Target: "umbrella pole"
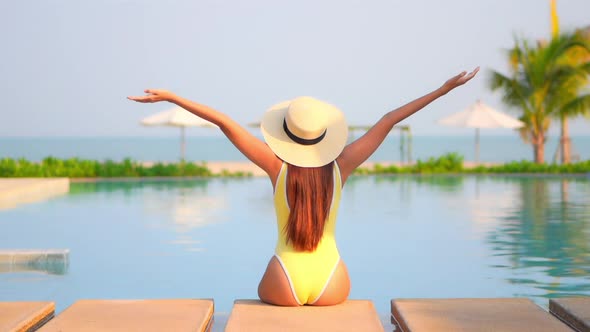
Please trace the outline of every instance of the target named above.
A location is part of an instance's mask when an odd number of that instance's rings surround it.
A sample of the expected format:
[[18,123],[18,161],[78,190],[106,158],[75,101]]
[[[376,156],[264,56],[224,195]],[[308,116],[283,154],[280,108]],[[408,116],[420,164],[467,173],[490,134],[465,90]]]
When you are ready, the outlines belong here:
[[479,139],[479,128],[476,128],[475,146],[475,162],[476,164],[479,163],[479,148],[480,144]]
[[185,128],[183,125],[181,128],[181,161],[184,162],[185,158]]

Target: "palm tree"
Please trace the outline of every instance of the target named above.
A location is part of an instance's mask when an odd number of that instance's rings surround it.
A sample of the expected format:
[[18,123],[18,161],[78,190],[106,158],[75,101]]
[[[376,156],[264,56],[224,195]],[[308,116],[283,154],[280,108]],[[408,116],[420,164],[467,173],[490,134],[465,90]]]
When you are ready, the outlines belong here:
[[[576,92],[582,92],[588,83],[588,76],[581,75],[573,78],[569,84],[569,92],[575,95],[571,99],[566,97],[564,100],[570,100],[570,102],[564,105],[557,115],[561,123],[560,130],[560,142],[559,149],[561,152],[561,161],[563,165],[571,162],[571,139],[569,135],[569,130],[568,119],[583,115],[590,116],[590,94],[587,93],[575,96]],[[577,47],[567,53],[567,61],[574,66],[589,66],[590,60],[590,49]],[[586,42],[586,44],[590,43],[590,27],[576,32],[581,40]]]
[[518,108],[522,111],[520,119],[525,125],[520,130],[521,137],[525,142],[533,145],[534,159],[536,163],[545,163],[544,149],[551,118],[556,116],[560,110],[572,110],[567,114],[572,114],[583,108],[588,98],[581,98],[579,88],[573,83],[590,73],[590,64],[573,64],[567,60],[567,54],[572,50],[579,47],[590,49],[579,34],[568,33],[551,39],[549,43],[532,46],[525,40],[521,41],[517,40],[514,48],[509,51],[510,77],[492,70],[490,86],[492,90],[502,90],[504,102],[509,105]]
[[[588,107],[582,102],[572,109],[564,109],[559,112],[558,117],[560,121],[560,137],[558,149],[561,153],[561,160],[562,164],[568,164],[571,160],[571,140],[569,136],[568,118],[577,116],[580,113],[584,113],[588,115]],[[552,36],[555,37],[559,36],[559,18],[557,12],[557,5],[556,0],[550,0],[551,16]],[[571,51],[568,55],[568,60],[572,62],[572,64],[579,63],[590,60],[590,51],[576,49]],[[590,42],[590,27],[579,30],[578,32],[586,41]],[[587,78],[579,78],[575,84],[573,90],[577,90],[581,87],[585,86],[588,82]]]

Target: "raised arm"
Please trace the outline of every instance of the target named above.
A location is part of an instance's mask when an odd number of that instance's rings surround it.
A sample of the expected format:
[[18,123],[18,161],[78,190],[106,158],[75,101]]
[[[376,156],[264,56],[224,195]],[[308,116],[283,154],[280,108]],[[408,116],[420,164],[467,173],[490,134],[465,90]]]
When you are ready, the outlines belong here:
[[448,80],[439,88],[405,105],[387,113],[369,130],[362,136],[344,148],[337,161],[340,168],[343,181],[359,166],[370,157],[381,144],[394,125],[420,110],[438,98],[446,94],[456,87],[464,84],[475,76],[479,69],[479,67],[470,73],[464,72]]
[[250,160],[265,171],[273,182],[277,176],[281,166],[281,161],[264,142],[257,138],[231,118],[225,114],[205,105],[200,104],[181,97],[165,90],[158,90],[148,89],[145,96],[141,96],[127,97],[131,100],[144,103],[151,103],[163,101],[167,101],[175,104],[200,117],[217,125],[232,143]]

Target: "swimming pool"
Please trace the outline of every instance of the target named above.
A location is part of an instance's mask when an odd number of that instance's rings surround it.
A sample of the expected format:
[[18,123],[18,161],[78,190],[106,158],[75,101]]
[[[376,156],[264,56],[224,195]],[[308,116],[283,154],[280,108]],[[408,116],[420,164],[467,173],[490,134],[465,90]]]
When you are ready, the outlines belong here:
[[[590,177],[465,176],[440,176],[374,176],[350,178],[343,192],[337,228],[337,237],[341,255],[348,266],[352,282],[351,298],[372,299],[384,322],[388,320],[390,299],[432,297],[528,297],[543,306],[547,306],[547,298],[590,293]],[[63,248],[70,250],[70,264],[64,271],[0,273],[0,300],[54,300],[58,312],[81,298],[214,298],[217,320],[222,322],[230,311],[234,299],[257,298],[257,285],[274,250],[276,234],[270,182],[266,178],[216,179],[75,183],[71,185],[70,194],[41,203],[24,205],[12,210],[0,211],[0,249],[23,249]]]

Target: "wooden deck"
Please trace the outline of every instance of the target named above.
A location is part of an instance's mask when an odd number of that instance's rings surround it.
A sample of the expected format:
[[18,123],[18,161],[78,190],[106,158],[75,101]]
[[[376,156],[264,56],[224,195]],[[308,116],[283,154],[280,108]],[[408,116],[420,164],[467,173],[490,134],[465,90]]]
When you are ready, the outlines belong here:
[[209,331],[211,327],[214,308],[213,300],[185,299],[162,299],[158,300],[79,300],[41,328],[39,332],[76,332],[80,331],[89,332],[108,331],[113,332],[129,332],[133,331],[152,332],[167,331],[190,332],[196,331],[201,332]]
[[549,308],[550,312],[575,330],[581,332],[590,332],[590,297],[579,297],[575,298],[550,299],[549,304]]
[[570,328],[528,299],[524,298],[490,298],[488,299],[399,299],[391,301],[392,321],[403,332],[450,331],[466,332],[493,331],[514,332],[518,331],[545,332],[571,332]]
[[55,309],[55,306],[53,302],[26,302],[0,302],[0,331],[23,332],[35,331],[38,327],[42,325],[53,317]]
[[333,306],[323,306],[283,307],[265,304],[258,300],[235,300],[226,328],[225,332],[245,332],[252,331],[261,332],[282,331],[286,332],[315,331],[345,331],[383,332],[384,330],[372,302],[367,300],[349,300],[341,304]]
[[[21,332],[28,331],[54,332],[83,331],[87,332],[110,331],[189,331],[210,332],[213,327],[214,303],[212,299],[148,299],[144,300],[81,300],[76,302],[53,319],[55,307],[54,302],[0,302],[0,331]],[[407,332],[439,331],[444,332],[514,331],[549,332],[590,332],[590,297],[550,299],[550,314],[527,298],[397,299],[391,301],[392,322],[397,326],[396,331]],[[383,332],[384,328],[372,302],[368,300],[350,300],[338,305],[321,307],[317,306],[283,307],[266,304],[258,300],[236,300],[224,330],[230,332],[245,331],[350,331]],[[224,327],[222,322],[214,330],[219,331]]]

